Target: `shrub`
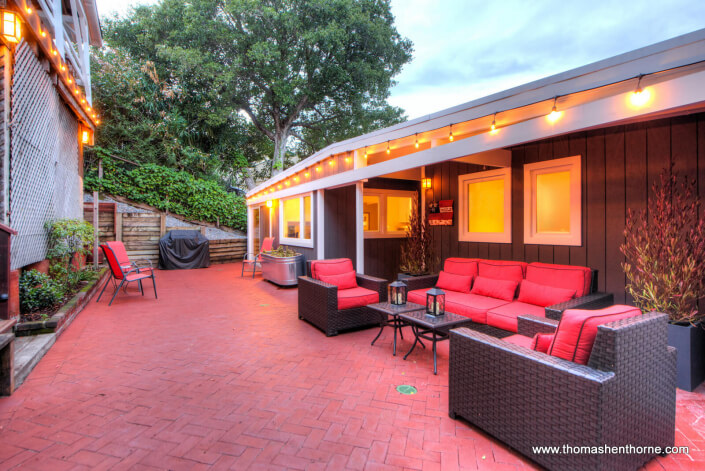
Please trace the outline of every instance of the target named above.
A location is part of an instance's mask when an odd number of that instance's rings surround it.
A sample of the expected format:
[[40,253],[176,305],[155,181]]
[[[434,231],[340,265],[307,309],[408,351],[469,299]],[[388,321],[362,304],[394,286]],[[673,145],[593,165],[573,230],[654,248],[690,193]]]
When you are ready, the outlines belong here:
[[406,230],[406,237],[401,247],[400,265],[399,270],[402,272],[413,275],[421,275],[429,272],[434,262],[433,240],[431,228],[427,220],[423,221],[419,214],[418,197],[414,195],[411,215],[410,213],[409,225]]
[[625,289],[633,298],[635,304],[644,311],[655,311],[667,313],[672,323],[697,323],[705,314],[698,312],[698,302],[705,294],[705,218],[700,217],[701,204],[697,197],[697,188],[694,181],[689,181],[686,176],[681,182],[669,167],[663,171],[658,182],[654,183],[647,204],[647,209],[635,212],[629,209],[624,233],[625,241],[620,248],[627,261],[622,265],[628,281]]
[[61,284],[53,280],[47,275],[35,270],[31,270],[22,273],[19,280],[20,294],[20,309],[22,313],[30,313],[44,310],[48,310],[53,308],[63,301],[65,295],[65,291]]

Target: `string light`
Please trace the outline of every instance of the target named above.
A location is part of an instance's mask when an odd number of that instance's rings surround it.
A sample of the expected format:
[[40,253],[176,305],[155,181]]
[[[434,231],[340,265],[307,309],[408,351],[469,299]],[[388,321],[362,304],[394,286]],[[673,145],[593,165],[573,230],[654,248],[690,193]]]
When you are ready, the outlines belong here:
[[290,181],[288,180],[286,180],[285,184],[286,186],[290,186]]
[[321,171],[321,167],[319,166],[316,167],[316,172],[320,172]]
[[391,153],[389,141],[387,141],[387,146],[386,153],[389,155]]
[[297,182],[299,181],[299,177],[297,176],[298,177],[294,177],[294,181]]
[[309,178],[310,177],[310,173],[308,172],[307,172],[304,174],[305,178]]
[[415,136],[415,148],[418,149],[419,147],[418,137],[418,133],[416,133]]
[[329,160],[329,165],[331,166],[335,165],[335,161],[334,158],[331,158],[330,162]]
[[499,130],[496,125],[496,113],[497,115],[496,111],[493,116],[493,120],[491,125],[490,134],[495,134],[500,131]]
[[546,117],[549,122],[553,123],[560,119],[563,113],[562,111],[557,111],[557,109],[556,105],[558,96],[554,97],[554,102],[551,113],[549,113]]
[[27,14],[32,14],[33,11],[31,7],[27,7],[26,10]]
[[41,37],[44,37],[42,38],[46,37],[46,32],[43,30],[41,30]]
[[368,157],[367,146],[365,148],[364,157],[365,161]]
[[641,107],[645,105],[650,101],[651,95],[649,88],[642,89],[641,85],[641,81],[643,77],[643,74],[639,75],[636,90],[631,94],[630,99],[631,104],[636,107]]
[[449,136],[449,140],[450,142],[454,141],[454,137],[452,129],[453,124],[451,122],[450,127]]

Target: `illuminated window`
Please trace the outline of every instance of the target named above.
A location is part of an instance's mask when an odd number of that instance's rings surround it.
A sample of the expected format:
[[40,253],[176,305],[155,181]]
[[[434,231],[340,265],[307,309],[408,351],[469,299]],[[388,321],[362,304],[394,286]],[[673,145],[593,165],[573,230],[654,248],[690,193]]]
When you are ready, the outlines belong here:
[[459,176],[460,199],[459,204],[459,241],[506,243],[511,243],[511,168],[501,168],[493,170],[473,173]]
[[363,196],[363,227],[366,238],[394,238],[405,237],[406,231],[409,224],[409,219],[412,209],[415,192],[407,191],[372,189],[365,189]]
[[313,233],[312,210],[312,196],[309,194],[282,200],[280,208],[280,239],[279,243],[283,245],[291,245],[307,247],[313,247],[312,235]]
[[524,242],[532,244],[561,245],[581,246],[581,165],[580,156],[564,158],[524,165]]

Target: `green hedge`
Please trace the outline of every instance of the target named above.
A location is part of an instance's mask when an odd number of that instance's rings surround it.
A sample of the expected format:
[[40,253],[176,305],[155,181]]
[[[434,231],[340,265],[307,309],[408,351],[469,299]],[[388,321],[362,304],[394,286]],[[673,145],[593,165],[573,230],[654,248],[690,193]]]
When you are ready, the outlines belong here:
[[103,192],[119,196],[150,205],[162,210],[196,220],[202,220],[214,223],[218,221],[223,225],[244,231],[246,230],[246,206],[244,198],[228,192],[216,182],[196,178],[188,173],[170,168],[152,164],[148,164],[131,169],[125,169],[115,164],[113,160],[106,159],[103,163],[104,175],[99,185],[96,169],[88,169],[85,176],[84,183],[86,190]]

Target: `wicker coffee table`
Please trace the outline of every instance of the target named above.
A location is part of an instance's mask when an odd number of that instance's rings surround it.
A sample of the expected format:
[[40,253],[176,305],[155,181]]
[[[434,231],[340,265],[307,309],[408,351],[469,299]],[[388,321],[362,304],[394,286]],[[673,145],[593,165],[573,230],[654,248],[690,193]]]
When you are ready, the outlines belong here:
[[367,307],[379,313],[383,317],[380,329],[377,335],[371,343],[373,346],[386,326],[391,326],[394,330],[393,355],[396,356],[397,330],[403,340],[403,334],[401,329],[408,324],[398,317],[399,314],[415,311],[424,311],[424,306],[414,303],[408,302],[402,305],[397,305],[387,302],[368,305]]
[[397,314],[400,320],[410,325],[416,338],[411,348],[404,357],[404,361],[412,353],[417,343],[421,343],[421,339],[432,341],[433,350],[434,374],[437,374],[437,352],[436,345],[438,341],[449,339],[449,330],[466,324],[470,324],[471,320],[466,317],[447,312],[440,316],[434,316],[426,314],[425,310],[402,313]]

